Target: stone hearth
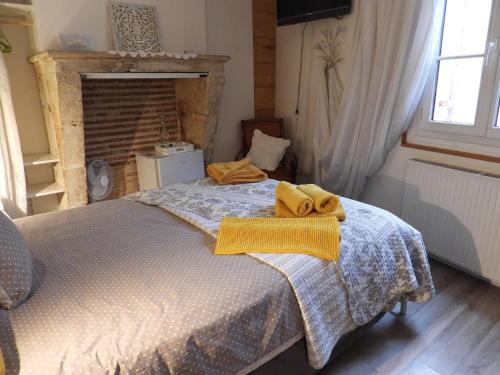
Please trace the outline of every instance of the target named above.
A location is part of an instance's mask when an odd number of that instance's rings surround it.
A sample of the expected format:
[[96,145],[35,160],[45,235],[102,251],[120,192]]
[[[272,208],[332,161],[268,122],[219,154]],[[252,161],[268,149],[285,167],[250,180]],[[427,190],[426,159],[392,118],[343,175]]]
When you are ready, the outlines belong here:
[[200,55],[194,59],[184,60],[164,56],[148,57],[122,57],[104,52],[72,52],[50,51],[35,55],[30,59],[35,68],[51,153],[61,160],[54,168],[56,182],[66,190],[60,197],[60,208],[68,208],[87,204],[84,125],[82,97],[82,75],[86,73],[118,73],[131,72],[206,73],[206,77],[175,79],[176,104],[182,127],[183,140],[193,143],[204,151],[206,164],[212,160],[220,101],[224,84],[224,63],[229,60],[229,56]]

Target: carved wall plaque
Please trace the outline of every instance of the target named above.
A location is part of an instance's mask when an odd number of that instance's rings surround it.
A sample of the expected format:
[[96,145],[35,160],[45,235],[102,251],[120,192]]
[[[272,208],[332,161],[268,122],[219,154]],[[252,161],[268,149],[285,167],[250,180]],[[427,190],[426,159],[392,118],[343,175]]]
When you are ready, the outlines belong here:
[[158,19],[156,7],[152,6],[129,4],[110,2],[108,6],[108,11],[111,23],[115,48],[116,50],[121,51],[146,52],[159,52],[161,49],[159,38],[158,23]]

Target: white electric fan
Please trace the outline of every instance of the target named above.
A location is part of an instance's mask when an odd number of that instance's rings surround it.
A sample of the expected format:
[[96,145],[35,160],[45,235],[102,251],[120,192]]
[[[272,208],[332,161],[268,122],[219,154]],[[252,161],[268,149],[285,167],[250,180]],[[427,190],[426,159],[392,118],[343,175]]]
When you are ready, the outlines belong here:
[[87,184],[88,194],[90,198],[91,202],[103,200],[111,193],[113,186],[113,173],[111,168],[108,163],[103,160],[94,160],[88,165],[87,170]]

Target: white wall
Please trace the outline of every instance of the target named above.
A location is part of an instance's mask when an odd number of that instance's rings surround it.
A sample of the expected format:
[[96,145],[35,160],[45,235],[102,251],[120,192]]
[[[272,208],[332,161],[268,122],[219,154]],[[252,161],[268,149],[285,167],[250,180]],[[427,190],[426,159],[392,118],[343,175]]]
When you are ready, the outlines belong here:
[[207,49],[209,54],[226,54],[231,56],[231,60],[225,65],[225,73],[226,81],[221,105],[214,157],[214,161],[228,161],[233,160],[241,145],[240,130],[240,123],[242,119],[252,118],[254,113],[253,78],[253,39],[252,16],[252,0],[207,0]]
[[48,143],[43,125],[43,117],[42,115],[34,70],[28,59],[32,52],[30,44],[30,40],[29,29],[13,26],[5,25],[2,29],[13,47],[13,52],[4,55],[9,75],[15,111],[19,129],[20,137],[22,140],[22,148],[24,153],[38,153],[47,152],[48,148]]
[[302,74],[299,112],[299,116],[295,116],[299,75],[301,36],[304,24],[277,27],[276,86],[276,116],[285,119],[287,137],[294,138],[294,148],[300,159],[299,168],[301,173],[305,167],[306,175],[312,156],[312,134],[317,104],[317,96],[320,86],[322,63],[314,46],[322,37],[321,32],[326,29],[337,26],[344,27],[340,49],[343,60],[339,66],[339,73],[345,86],[350,75],[352,56],[351,46],[354,35],[354,15],[348,15],[341,20],[335,19],[326,19],[307,23],[304,38],[304,55]]
[[[360,200],[384,208],[398,215],[401,213],[405,171],[405,164],[408,159],[417,158],[485,172],[500,175],[500,164],[458,157],[401,147],[398,143],[389,154],[383,167],[378,173],[369,180],[365,191]],[[320,74],[321,65],[313,49],[313,44],[320,39],[320,32],[327,27],[337,24],[343,24],[346,28],[341,48],[344,59],[340,66],[340,71],[344,84],[348,86],[353,58],[351,48],[353,37],[355,16],[351,14],[340,21],[334,19],[324,20],[309,23],[306,30],[303,85],[299,122],[309,131],[313,131],[316,105],[316,95]],[[277,116],[284,117],[287,123],[289,131],[293,131],[295,105],[296,101],[299,60],[301,24],[277,28],[277,77],[276,98]]]
[[[38,51],[59,48],[59,33],[86,35],[91,36],[94,40],[96,50],[108,50],[113,48],[112,37],[106,7],[108,1],[98,0],[32,0],[36,19],[35,29],[36,47]],[[160,23],[160,39],[164,50],[173,51],[193,50],[202,52],[206,52],[205,0],[119,0],[124,2],[157,6]]]
[[[125,2],[154,5],[157,7],[160,21],[160,36],[163,48],[168,51],[192,50],[217,54],[230,54],[232,58],[226,67],[226,84],[220,113],[215,156],[216,160],[232,160],[238,150],[240,144],[239,131],[239,120],[253,116],[253,57],[251,0],[120,0]],[[32,33],[28,28],[10,27],[2,27],[13,45],[15,51],[5,57],[11,81],[15,109],[17,116],[23,153],[48,153],[48,145],[33,68],[28,59],[34,52],[50,49],[59,49],[59,33],[90,35],[94,40],[96,50],[108,50],[113,48],[112,37],[106,7],[107,1],[99,0],[33,0],[33,13],[34,23]],[[27,169],[29,183],[48,181],[53,180],[52,169],[48,166]],[[34,199],[34,212],[42,212],[52,208],[57,204],[53,196]],[[33,33],[34,46],[29,42]]]

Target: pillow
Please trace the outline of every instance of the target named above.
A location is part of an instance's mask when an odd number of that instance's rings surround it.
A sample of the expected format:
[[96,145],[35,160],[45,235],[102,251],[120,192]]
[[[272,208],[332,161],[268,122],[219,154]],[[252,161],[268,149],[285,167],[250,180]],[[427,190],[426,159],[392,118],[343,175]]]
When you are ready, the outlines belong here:
[[276,169],[283,158],[286,148],[290,146],[291,141],[286,139],[269,136],[255,128],[252,140],[252,145],[246,157],[255,165],[260,168],[270,171],[274,171]]
[[30,252],[22,235],[14,224],[6,214],[0,210],[0,308],[10,309],[16,307],[25,300],[31,290],[32,278],[32,261]]

